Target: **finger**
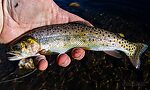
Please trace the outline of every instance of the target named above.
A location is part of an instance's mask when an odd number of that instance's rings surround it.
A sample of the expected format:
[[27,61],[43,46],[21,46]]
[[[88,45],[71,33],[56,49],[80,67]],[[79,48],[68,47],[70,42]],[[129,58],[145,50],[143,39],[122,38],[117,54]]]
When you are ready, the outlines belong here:
[[66,54],[60,54],[57,58],[57,62],[59,66],[66,67],[71,63],[71,61],[70,57]]
[[44,69],[45,71],[48,66],[48,61],[47,61],[45,56],[44,55],[40,55],[35,58],[35,63],[37,67],[37,69],[43,71]]
[[84,50],[81,48],[74,48],[71,53],[72,57],[77,60],[81,60],[85,55],[85,50]]

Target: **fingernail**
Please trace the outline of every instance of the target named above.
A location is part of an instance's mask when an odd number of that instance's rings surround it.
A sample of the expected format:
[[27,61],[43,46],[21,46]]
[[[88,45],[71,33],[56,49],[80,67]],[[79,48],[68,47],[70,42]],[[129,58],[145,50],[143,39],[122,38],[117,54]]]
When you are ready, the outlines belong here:
[[71,61],[70,57],[66,54],[62,54],[58,56],[57,61],[58,65],[63,67],[67,67],[71,62]]
[[85,55],[85,51],[83,49],[79,48],[76,48],[72,50],[72,57],[77,60],[81,60],[84,56]]
[[38,70],[42,70],[40,71],[46,70],[46,69],[48,66],[48,61],[44,59],[43,59],[39,61],[37,66]]

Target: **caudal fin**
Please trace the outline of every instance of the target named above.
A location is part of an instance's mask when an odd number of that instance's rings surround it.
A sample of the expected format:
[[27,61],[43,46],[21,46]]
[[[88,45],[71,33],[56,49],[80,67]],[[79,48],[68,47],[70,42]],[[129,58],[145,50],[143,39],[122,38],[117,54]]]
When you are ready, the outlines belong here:
[[134,55],[133,53],[130,57],[129,55],[129,58],[131,62],[134,66],[134,67],[139,68],[140,66],[140,57],[144,51],[148,48],[148,45],[140,43],[137,43],[136,45],[136,49],[134,53]]

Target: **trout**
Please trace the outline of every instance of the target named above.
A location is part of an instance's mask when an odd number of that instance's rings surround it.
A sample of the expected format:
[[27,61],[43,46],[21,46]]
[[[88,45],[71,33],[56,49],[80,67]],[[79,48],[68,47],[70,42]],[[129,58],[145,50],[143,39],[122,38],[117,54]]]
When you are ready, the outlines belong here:
[[8,43],[8,50],[7,54],[13,55],[7,58],[11,61],[18,60],[31,57],[33,56],[37,56],[41,54],[46,54],[49,52],[65,53],[67,51],[72,48],[77,47],[81,47],[90,50],[99,51],[103,51],[107,53],[116,57],[120,57],[120,55],[118,51],[121,51],[125,53],[129,58],[131,62],[135,68],[139,68],[140,66],[140,57],[143,52],[147,49],[148,45],[141,43],[136,43],[127,41],[117,34],[110,32],[106,30],[95,27],[88,26],[81,22],[70,22],[72,23],[59,24],[43,26],[41,27],[35,28],[25,33],[18,37],[14,40],[12,42]]

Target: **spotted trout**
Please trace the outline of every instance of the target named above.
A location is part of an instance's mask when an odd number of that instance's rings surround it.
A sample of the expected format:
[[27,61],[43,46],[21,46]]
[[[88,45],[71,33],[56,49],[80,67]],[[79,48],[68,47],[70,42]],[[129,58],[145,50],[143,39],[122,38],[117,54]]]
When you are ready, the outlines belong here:
[[72,23],[59,24],[53,25],[49,25],[36,28],[25,33],[8,44],[8,50],[7,54],[13,55],[7,58],[11,61],[18,60],[34,56],[37,56],[44,53],[45,54],[48,52],[53,52],[64,53],[68,50],[75,47],[80,47],[85,48],[89,50],[99,51],[103,51],[109,54],[119,56],[118,50],[119,51],[121,51],[125,53],[129,58],[134,67],[139,68],[140,66],[140,57],[142,53],[146,50],[148,46],[146,44],[140,43],[135,43],[127,41],[117,34],[95,27],[88,26],[84,24],[81,22],[70,22]]

